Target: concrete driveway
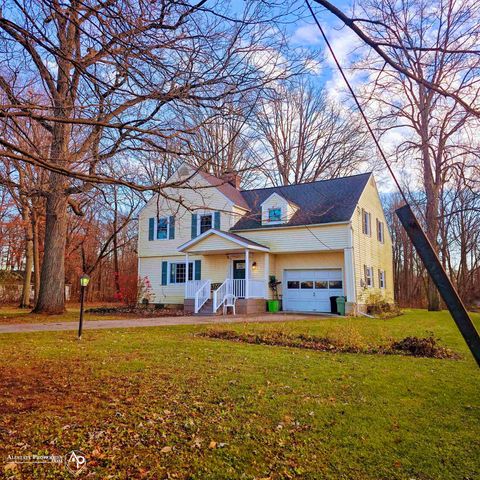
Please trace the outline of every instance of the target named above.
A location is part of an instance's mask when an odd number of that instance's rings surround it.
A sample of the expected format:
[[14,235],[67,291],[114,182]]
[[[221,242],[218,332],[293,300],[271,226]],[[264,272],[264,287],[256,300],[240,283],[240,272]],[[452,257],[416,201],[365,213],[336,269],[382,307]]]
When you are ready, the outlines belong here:
[[[287,314],[262,314],[264,315],[232,316],[185,316],[131,319],[105,320],[86,321],[83,326],[83,330],[102,329],[129,328],[162,326],[185,325],[197,325],[218,324],[241,323],[270,322],[278,322],[325,318],[329,315]],[[0,333],[14,333],[29,332],[52,331],[70,331],[78,329],[78,322],[60,322],[58,323],[47,323],[27,324],[29,323],[0,325]]]

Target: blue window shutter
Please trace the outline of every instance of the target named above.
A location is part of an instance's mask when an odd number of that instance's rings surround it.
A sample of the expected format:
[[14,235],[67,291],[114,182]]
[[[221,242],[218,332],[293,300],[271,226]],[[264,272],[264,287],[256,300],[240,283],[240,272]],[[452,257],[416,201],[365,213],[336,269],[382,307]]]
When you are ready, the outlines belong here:
[[195,280],[200,280],[201,278],[201,260],[195,260]]
[[162,279],[161,284],[163,285],[167,285],[168,266],[168,262],[164,261],[162,261]]
[[191,233],[191,238],[195,238],[197,235],[197,214],[192,214]]
[[216,230],[220,230],[220,212],[216,211],[215,213],[214,211],[214,227]]
[[149,221],[149,241],[150,241],[154,240],[154,236],[155,220],[154,218],[150,218]]
[[174,239],[175,237],[175,218],[174,216],[170,216],[169,219],[169,239]]

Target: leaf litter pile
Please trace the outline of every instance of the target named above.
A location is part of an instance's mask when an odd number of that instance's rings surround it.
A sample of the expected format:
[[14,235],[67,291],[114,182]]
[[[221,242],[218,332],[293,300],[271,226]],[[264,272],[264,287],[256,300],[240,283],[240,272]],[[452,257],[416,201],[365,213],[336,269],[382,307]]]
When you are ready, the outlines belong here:
[[441,359],[456,359],[460,358],[459,354],[439,344],[437,339],[432,335],[425,337],[408,336],[399,341],[394,341],[381,345],[371,345],[356,341],[351,341],[329,337],[310,336],[303,334],[292,335],[281,331],[268,331],[256,333],[242,333],[231,330],[212,329],[197,335],[209,338],[226,340],[251,344],[267,345],[272,346],[290,347],[336,353],[354,353],[390,355],[392,354]]

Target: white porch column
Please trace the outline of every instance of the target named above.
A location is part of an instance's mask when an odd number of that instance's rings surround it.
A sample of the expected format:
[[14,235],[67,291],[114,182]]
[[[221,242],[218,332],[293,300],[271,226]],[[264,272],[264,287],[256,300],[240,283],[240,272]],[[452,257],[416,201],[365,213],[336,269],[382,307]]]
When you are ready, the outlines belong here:
[[265,282],[264,280],[265,285],[264,286],[265,290],[264,294],[264,298],[267,299],[269,298],[269,286],[270,266],[270,255],[267,251],[264,255],[264,268]]
[[250,269],[250,261],[249,250],[245,248],[245,298],[248,299],[249,297],[249,289]]
[[189,257],[188,253],[185,253],[185,264],[186,270],[185,268],[186,274],[185,285],[185,289],[184,298],[187,298],[188,286],[188,282],[189,274],[188,276],[189,270]]
[[345,283],[345,293],[347,298],[347,302],[356,303],[355,280],[354,268],[353,249],[352,247],[344,249],[344,261]]

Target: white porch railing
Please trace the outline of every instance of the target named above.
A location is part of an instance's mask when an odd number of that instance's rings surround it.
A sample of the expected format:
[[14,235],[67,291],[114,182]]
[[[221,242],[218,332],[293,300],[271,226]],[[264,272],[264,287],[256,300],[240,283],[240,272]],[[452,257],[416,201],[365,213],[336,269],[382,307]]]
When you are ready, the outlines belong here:
[[245,298],[245,291],[246,281],[243,279],[232,279],[232,291],[231,293],[236,296],[234,297],[241,298]]
[[195,313],[198,313],[202,307],[207,301],[210,297],[211,289],[211,280],[203,280],[201,287],[197,291],[194,296],[195,300]]
[[225,300],[225,296],[232,293],[232,279],[226,279],[218,289],[213,292],[213,313],[215,313]]
[[[231,294],[238,298],[246,298],[246,279],[226,279],[217,290],[213,291],[213,312],[216,312],[223,303],[226,295]],[[249,280],[249,285],[248,298],[265,298],[265,283],[261,280]]]
[[204,280],[190,280],[192,281],[187,281],[185,289],[185,298],[191,299],[195,298],[195,295],[197,292],[202,286],[204,282]]

